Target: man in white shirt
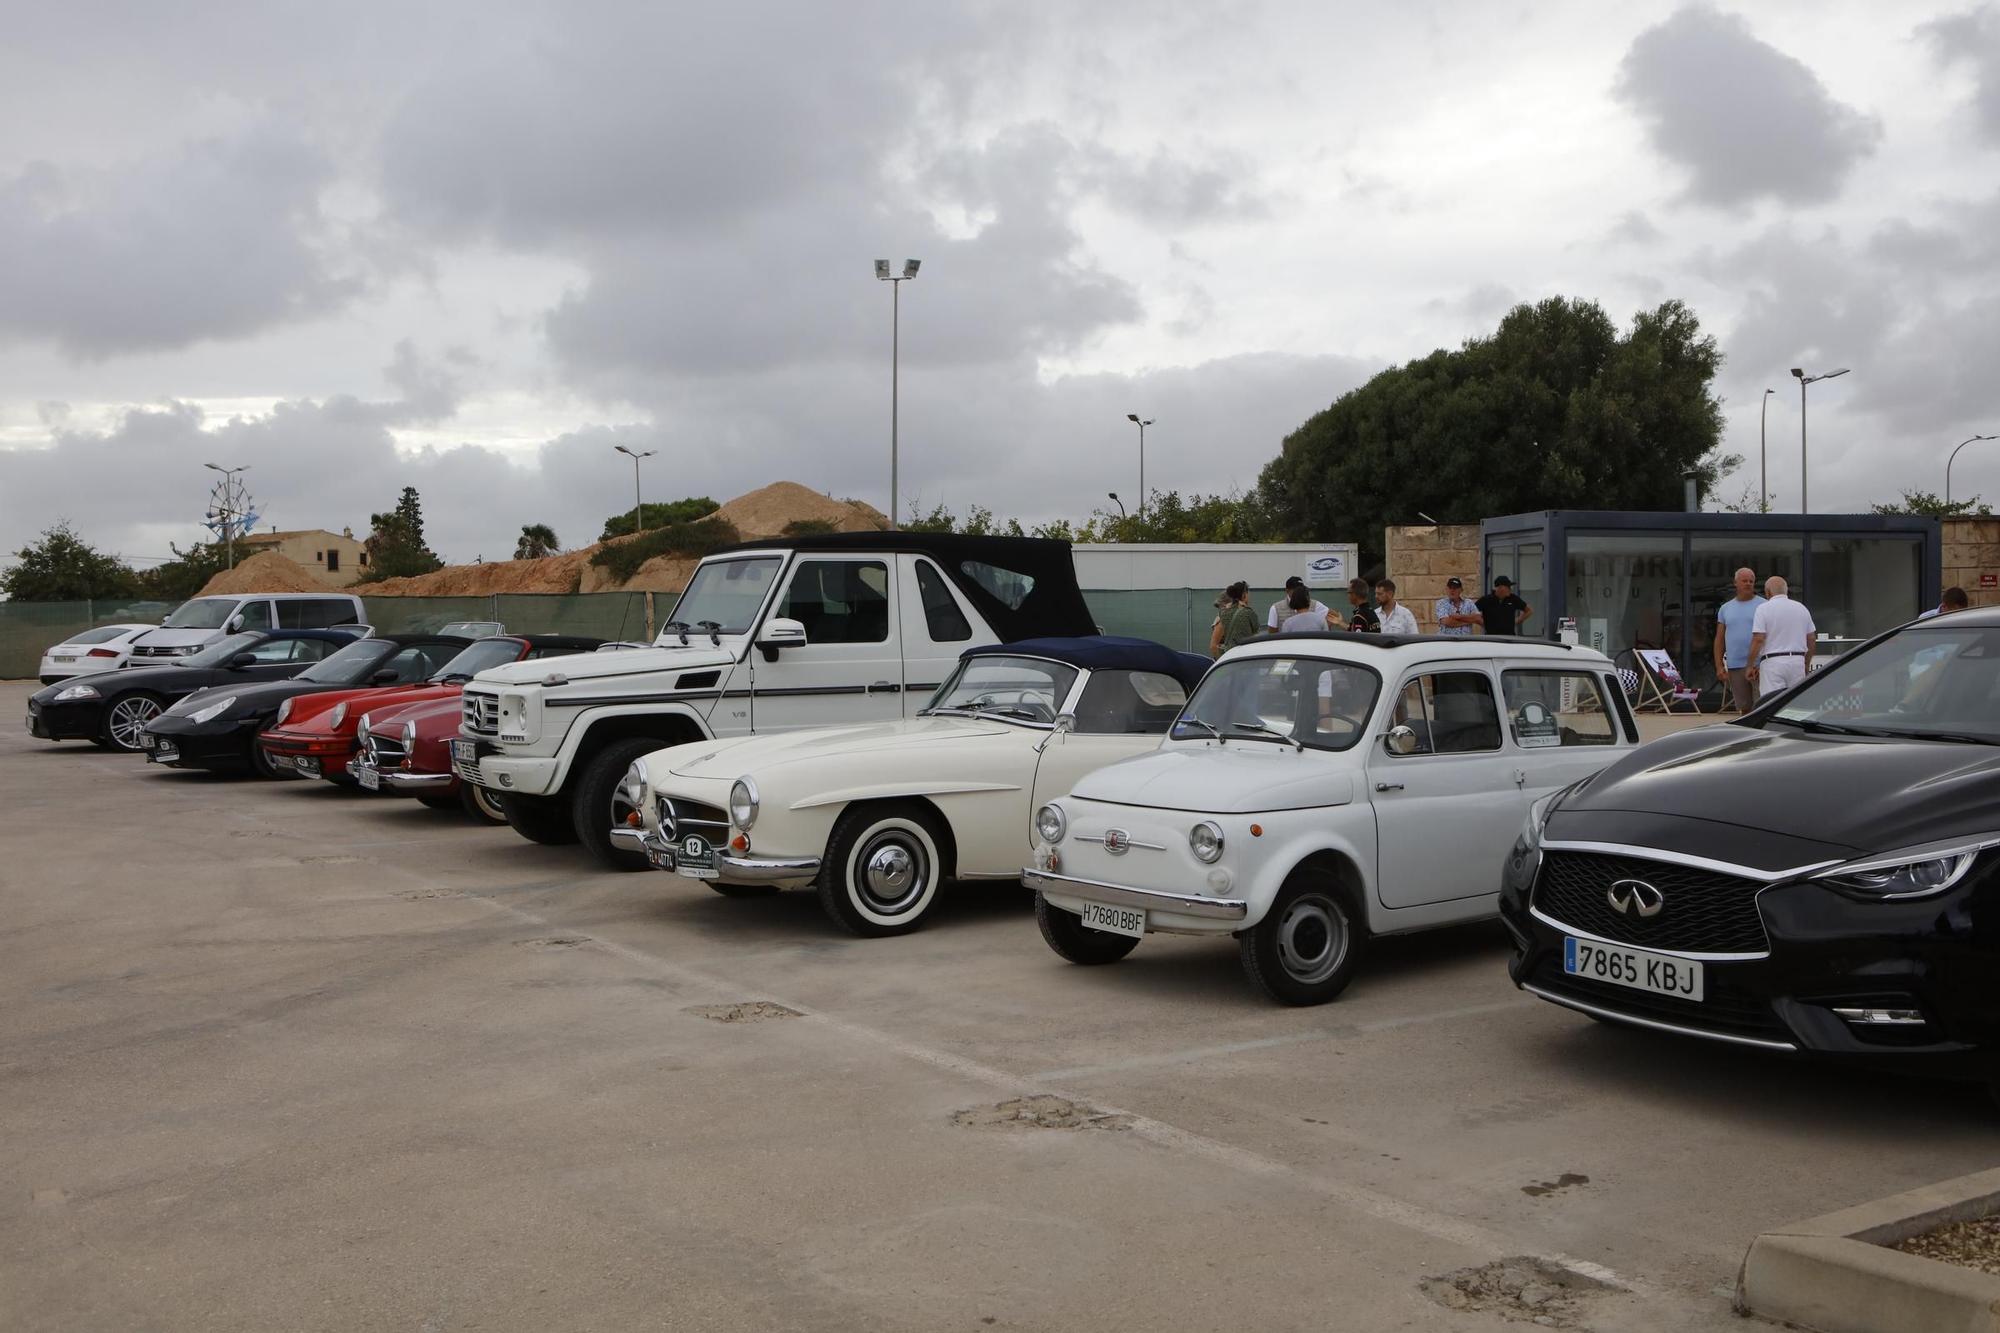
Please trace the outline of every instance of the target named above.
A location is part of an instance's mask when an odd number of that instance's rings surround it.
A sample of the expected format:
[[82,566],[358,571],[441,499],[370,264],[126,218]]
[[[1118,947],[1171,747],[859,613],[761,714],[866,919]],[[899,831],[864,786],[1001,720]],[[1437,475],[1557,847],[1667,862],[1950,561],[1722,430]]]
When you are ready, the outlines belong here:
[[1921,621],[1968,608],[1970,599],[1962,587],[1954,586],[1946,589],[1938,606],[1920,613],[1917,619]]
[[1398,604],[1396,598],[1396,586],[1392,580],[1385,578],[1376,583],[1380,632],[1386,634],[1418,635],[1419,629],[1415,618],[1408,608]]
[[[1279,633],[1285,620],[1296,613],[1289,603],[1289,597],[1294,589],[1305,587],[1303,579],[1295,575],[1287,578],[1284,587],[1286,596],[1271,605],[1267,614],[1266,631],[1274,634]],[[1315,598],[1310,600],[1307,610],[1315,613],[1324,619],[1329,609]]]
[[1767,601],[1755,612],[1749,657],[1748,678],[1757,685],[1760,699],[1783,691],[1801,682],[1809,671],[1817,640],[1816,627],[1808,609],[1789,598],[1787,580],[1773,575],[1765,583]]

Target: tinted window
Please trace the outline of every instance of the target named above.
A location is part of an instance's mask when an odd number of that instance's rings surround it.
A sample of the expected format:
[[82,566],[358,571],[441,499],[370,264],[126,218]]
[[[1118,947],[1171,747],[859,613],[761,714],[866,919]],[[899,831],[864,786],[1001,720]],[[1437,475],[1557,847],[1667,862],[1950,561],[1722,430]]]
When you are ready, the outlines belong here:
[[916,564],[917,581],[930,639],[934,643],[963,642],[973,637],[971,627],[952,594],[942,574],[927,561],[919,560]]
[[777,615],[799,621],[806,629],[808,644],[885,642],[889,634],[888,567],[880,562],[805,560],[798,564]]
[[241,618],[240,629],[247,631],[269,630],[273,627],[271,623],[270,603],[262,598],[244,603],[238,613]]
[[1490,680],[1486,675],[1468,672],[1445,672],[1414,677],[1402,687],[1390,725],[1406,725],[1418,736],[1417,754],[1456,754],[1494,751],[1501,747],[1501,727]]
[[1153,672],[1106,670],[1092,673],[1074,709],[1077,732],[1097,734],[1156,734],[1164,732],[1186,703],[1186,691],[1176,679]]
[[1349,663],[1318,658],[1256,656],[1221,662],[1207,673],[1171,732],[1176,739],[1191,740],[1214,736],[1228,742],[1294,742],[1314,748],[1345,751],[1362,737],[1380,684],[1374,671]]
[[1546,670],[1505,670],[1501,679],[1510,732],[1516,744],[1524,748],[1601,745],[1616,743],[1616,727],[1599,677],[1582,671]]
[[1011,609],[1019,609],[1035,585],[1035,580],[1030,576],[977,561],[961,562],[961,571]]
[[279,625],[284,628],[328,628],[334,625],[351,622],[355,615],[352,604],[344,600],[325,599],[280,600],[277,604]]

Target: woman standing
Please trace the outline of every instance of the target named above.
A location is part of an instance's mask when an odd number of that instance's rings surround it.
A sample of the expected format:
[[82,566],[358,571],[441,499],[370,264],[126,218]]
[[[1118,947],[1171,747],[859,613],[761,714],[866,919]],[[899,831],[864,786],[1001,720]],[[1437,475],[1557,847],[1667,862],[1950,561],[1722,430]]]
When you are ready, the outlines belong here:
[[1248,604],[1248,584],[1239,580],[1224,590],[1224,603],[1220,609],[1211,644],[1213,655],[1219,656],[1235,646],[1259,637],[1262,628],[1255,613]]

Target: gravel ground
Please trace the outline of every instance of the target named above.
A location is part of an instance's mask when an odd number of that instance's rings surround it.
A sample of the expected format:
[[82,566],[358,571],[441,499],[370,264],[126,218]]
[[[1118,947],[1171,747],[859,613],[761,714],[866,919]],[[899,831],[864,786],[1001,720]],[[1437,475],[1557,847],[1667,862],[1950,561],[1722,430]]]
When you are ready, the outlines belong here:
[[1948,1224],[1898,1243],[1893,1248],[1918,1256],[1954,1264],[1991,1274],[2000,1274],[2000,1217],[1988,1217]]

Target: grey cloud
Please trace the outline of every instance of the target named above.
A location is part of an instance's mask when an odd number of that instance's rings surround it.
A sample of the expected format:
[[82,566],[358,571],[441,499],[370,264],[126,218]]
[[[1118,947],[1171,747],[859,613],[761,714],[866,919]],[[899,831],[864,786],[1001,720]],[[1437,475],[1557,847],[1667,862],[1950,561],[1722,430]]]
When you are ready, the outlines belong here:
[[106,170],[74,170],[36,161],[0,185],[0,333],[52,340],[74,355],[90,358],[180,346],[204,339],[239,337],[334,308],[356,293],[357,282],[334,273],[314,239],[323,227],[316,198],[333,171],[323,155],[292,135],[267,128],[188,145],[179,153]]
[[1743,19],[1696,4],[1640,34],[1623,60],[1615,92],[1645,123],[1654,149],[1688,171],[1688,197],[1699,203],[1738,208],[1764,197],[1798,205],[1835,198],[1851,167],[1874,149],[1881,137],[1880,121],[1834,99],[1809,67],[1756,37]]
[[1990,143],[2000,144],[2000,12],[1990,5],[1983,5],[1971,11],[1924,25],[1920,32],[1928,40],[1940,65],[1948,69],[1962,64],[1971,67],[1975,79],[1973,108],[1982,132]]
[[1605,239],[1612,244],[1648,247],[1655,246],[1665,239],[1665,234],[1643,214],[1636,211],[1627,211],[1610,229]]

